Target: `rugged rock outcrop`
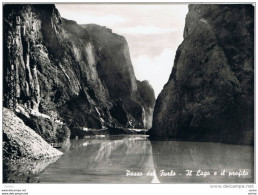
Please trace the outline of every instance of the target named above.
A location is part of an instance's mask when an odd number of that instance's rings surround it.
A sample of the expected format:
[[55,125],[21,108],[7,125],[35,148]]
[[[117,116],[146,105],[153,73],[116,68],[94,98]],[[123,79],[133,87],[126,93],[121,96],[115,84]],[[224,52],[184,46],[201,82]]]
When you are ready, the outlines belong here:
[[151,137],[162,137],[189,140],[208,141],[212,141],[241,144],[253,144],[254,134],[254,6],[250,5],[189,5],[189,12],[186,17],[186,22],[184,32],[184,40],[177,50],[173,68],[169,80],[163,89],[156,102],[154,111],[153,126],[150,132]]
[[3,108],[3,161],[6,163],[17,160],[21,161],[23,159],[36,160],[40,160],[57,157],[63,154],[63,153],[53,148],[40,136],[33,130],[24,124],[24,123],[20,118],[15,115],[13,111],[9,110],[10,109]]
[[[103,128],[107,127],[142,128],[150,127],[152,118],[152,109],[154,105],[154,95],[150,97],[142,96],[140,90],[153,90],[147,83],[139,84],[135,77],[130,58],[128,46],[124,37],[111,33],[108,29],[95,25],[85,29],[75,22],[62,18],[54,5],[13,5],[4,5],[4,99],[4,106],[13,109],[24,122],[49,142],[64,142],[70,135],[69,128],[73,137],[84,128]],[[152,100],[146,103],[145,100]]]

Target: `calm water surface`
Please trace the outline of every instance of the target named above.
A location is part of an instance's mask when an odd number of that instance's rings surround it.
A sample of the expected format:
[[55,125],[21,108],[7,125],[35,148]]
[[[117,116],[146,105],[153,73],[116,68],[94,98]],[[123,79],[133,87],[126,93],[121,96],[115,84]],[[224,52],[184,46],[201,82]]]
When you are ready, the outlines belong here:
[[[4,168],[7,170],[7,180],[14,182],[29,182],[52,183],[250,183],[254,183],[253,174],[254,151],[252,146],[231,145],[227,144],[196,142],[166,141],[150,141],[146,138],[139,136],[112,136],[105,138],[91,138],[76,140],[71,140],[71,147],[65,151],[66,153],[58,159],[53,160],[50,162],[38,162],[31,165],[30,163],[19,164],[19,170],[16,166],[10,165]],[[234,173],[239,172],[246,175],[228,177],[229,173]],[[225,176],[220,175],[224,170]],[[191,172],[191,176],[186,174]],[[215,171],[218,175],[213,175]]]

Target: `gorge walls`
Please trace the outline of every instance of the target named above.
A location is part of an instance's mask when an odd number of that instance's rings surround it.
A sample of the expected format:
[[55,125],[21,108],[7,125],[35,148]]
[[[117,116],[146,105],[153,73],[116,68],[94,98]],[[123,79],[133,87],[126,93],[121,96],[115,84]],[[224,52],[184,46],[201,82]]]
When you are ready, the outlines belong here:
[[[155,101],[153,89],[147,82],[140,82],[136,80],[130,58],[128,46],[124,37],[112,33],[110,29],[96,25],[89,25],[84,28],[75,22],[62,18],[54,5],[41,4],[21,5],[4,5],[4,34],[3,38],[4,44],[4,63],[3,67],[4,77],[3,83],[4,91],[4,107],[10,108],[23,120],[25,124],[34,130],[48,142],[62,142],[71,136],[73,137],[84,128],[115,128],[119,127],[128,128],[150,128],[152,121],[152,113]],[[149,91],[147,95],[144,91]]]
[[183,41],[177,50],[171,75],[167,83],[158,97],[155,106],[153,120],[153,126],[149,133],[154,138],[161,137],[177,139],[201,141],[211,141],[241,144],[253,144],[254,140],[254,7],[250,5],[189,5],[189,11],[186,17]]

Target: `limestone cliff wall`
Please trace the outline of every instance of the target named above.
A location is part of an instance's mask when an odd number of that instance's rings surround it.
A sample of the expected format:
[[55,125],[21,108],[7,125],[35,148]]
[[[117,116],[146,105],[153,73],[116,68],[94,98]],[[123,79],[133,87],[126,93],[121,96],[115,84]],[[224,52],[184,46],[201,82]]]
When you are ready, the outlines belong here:
[[[12,4],[4,6],[4,64],[3,68],[4,74],[4,107],[13,109],[24,122],[49,142],[62,142],[70,136],[70,129],[73,136],[83,128],[125,127],[136,128],[142,128],[151,127],[143,123],[153,118],[149,111],[154,107],[154,101],[150,104],[145,103],[140,94],[140,88],[137,83],[130,60],[128,46],[124,37],[111,33],[107,33],[105,29],[100,30],[100,34],[108,34],[110,41],[106,43],[91,30],[83,28],[75,22],[62,18],[54,5],[25,5]],[[96,29],[101,28],[96,25]],[[108,59],[112,54],[112,59]],[[153,100],[154,96],[149,98]]]
[[254,134],[254,8],[251,4],[247,5],[189,5],[189,11],[186,17],[186,22],[184,32],[184,40],[178,48],[176,54],[173,68],[169,80],[163,89],[156,102],[153,120],[153,127],[150,132],[151,137],[163,137],[188,140],[207,141],[212,141],[241,144],[253,144]]

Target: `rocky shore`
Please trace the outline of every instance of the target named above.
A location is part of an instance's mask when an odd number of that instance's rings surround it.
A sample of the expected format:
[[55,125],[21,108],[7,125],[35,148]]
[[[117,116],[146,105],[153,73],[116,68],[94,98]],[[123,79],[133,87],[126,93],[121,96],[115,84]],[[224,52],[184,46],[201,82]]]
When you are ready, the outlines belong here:
[[10,109],[3,108],[3,158],[4,162],[16,161],[31,160],[41,160],[46,159],[60,157],[63,153],[52,147],[41,137],[33,130],[29,127],[25,125],[23,121],[15,115],[13,111],[9,110]]

